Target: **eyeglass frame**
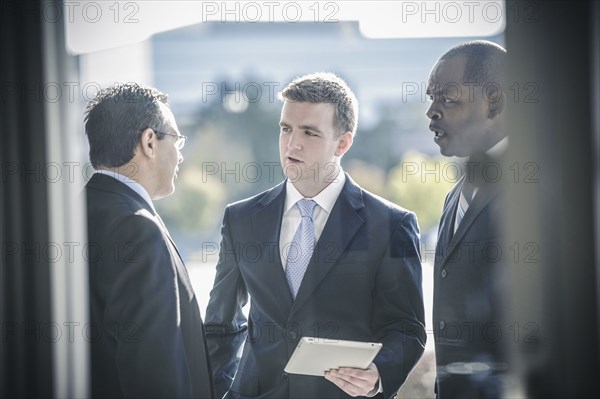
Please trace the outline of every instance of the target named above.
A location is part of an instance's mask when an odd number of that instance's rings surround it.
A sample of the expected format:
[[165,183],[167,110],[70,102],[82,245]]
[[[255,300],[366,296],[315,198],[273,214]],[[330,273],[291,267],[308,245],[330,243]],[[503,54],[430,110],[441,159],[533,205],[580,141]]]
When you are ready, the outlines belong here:
[[175,142],[175,146],[178,151],[182,150],[185,145],[187,138],[187,136],[183,135],[164,132],[157,132],[157,134],[163,134],[173,136],[177,138]]

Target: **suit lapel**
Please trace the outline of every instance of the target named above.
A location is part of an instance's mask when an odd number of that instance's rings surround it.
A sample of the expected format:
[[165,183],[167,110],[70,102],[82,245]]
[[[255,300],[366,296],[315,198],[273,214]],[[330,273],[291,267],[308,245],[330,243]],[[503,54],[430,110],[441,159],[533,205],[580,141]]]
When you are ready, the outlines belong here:
[[497,194],[497,191],[490,187],[482,186],[478,191],[471,204],[468,208],[452,240],[457,243],[461,241],[466,233],[477,217]]
[[190,278],[186,267],[182,257],[175,243],[171,237],[166,226],[160,217],[158,213],[154,213],[154,217],[164,236],[168,241],[167,245],[170,245],[177,255],[178,259],[175,261],[179,274],[182,278],[182,281],[187,288],[189,292],[193,292]]
[[498,184],[490,185],[485,183],[480,187],[471,204],[468,208],[462,220],[455,233],[453,233],[454,227],[454,220],[464,177],[453,192],[452,204],[449,201],[448,212],[445,212],[445,219],[450,222],[444,226],[445,237],[443,243],[443,257],[440,265],[443,265],[456,249],[463,239],[466,233],[480,214],[486,207],[498,194]]
[[357,211],[364,206],[360,188],[346,174],[346,182],[334,206],[316,246],[312,257],[304,276],[295,300],[290,317],[304,304],[345,251],[349,243],[362,225],[364,221]]
[[253,233],[257,243],[261,246],[263,257],[262,261],[256,264],[255,273],[260,273],[265,284],[269,289],[273,291],[279,300],[278,303],[285,307],[285,314],[289,314],[293,300],[288,285],[280,255],[279,241],[286,193],[286,185],[285,181],[264,196],[259,204],[259,208],[252,216]]
[[438,235],[438,242],[436,248],[436,260],[441,259],[445,260],[449,254],[450,247],[449,247],[453,234],[455,216],[459,200],[463,177],[459,182],[457,182],[448,195],[447,201],[441,217]]
[[170,235],[170,234],[166,226],[162,220],[158,213],[154,213],[154,218],[161,229],[164,235],[172,245],[172,246],[178,255],[180,259],[182,259],[181,255],[178,250],[178,249]]

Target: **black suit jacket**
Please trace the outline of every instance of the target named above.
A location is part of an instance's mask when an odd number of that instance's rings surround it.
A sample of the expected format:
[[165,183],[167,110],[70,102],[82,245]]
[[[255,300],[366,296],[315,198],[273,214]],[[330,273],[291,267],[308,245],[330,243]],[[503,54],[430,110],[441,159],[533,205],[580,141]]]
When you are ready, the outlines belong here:
[[[344,392],[322,377],[287,374],[283,370],[302,335],[335,339],[382,342],[384,346],[374,361],[380,373],[385,397],[389,397],[396,392],[423,353],[425,340],[418,225],[414,214],[363,190],[348,178],[320,237],[295,300],[291,296],[280,257],[279,238],[286,192],[285,182],[252,198],[227,206],[222,227],[222,240],[216,277],[206,315],[207,337],[219,396],[229,389],[230,397],[295,398],[336,398],[347,397]],[[248,321],[241,310],[249,296],[251,301]],[[243,343],[243,352],[240,359],[238,351]]]
[[97,397],[142,397],[213,398],[213,390],[202,321],[196,298],[184,264],[162,221],[149,205],[136,193],[124,184],[109,176],[95,173],[86,186],[88,221],[88,245],[91,323],[90,328],[92,384],[92,396]]
[[[433,317],[437,370],[436,392],[439,398],[492,398],[501,396],[501,378],[499,374],[506,366],[502,343],[510,332],[502,323],[500,286],[503,257],[510,256],[501,236],[500,219],[504,208],[501,181],[478,179],[479,190],[465,214],[455,234],[454,229],[455,216],[465,175],[447,195],[442,216],[440,221],[434,268],[434,290]],[[490,158],[480,163],[493,162]]]

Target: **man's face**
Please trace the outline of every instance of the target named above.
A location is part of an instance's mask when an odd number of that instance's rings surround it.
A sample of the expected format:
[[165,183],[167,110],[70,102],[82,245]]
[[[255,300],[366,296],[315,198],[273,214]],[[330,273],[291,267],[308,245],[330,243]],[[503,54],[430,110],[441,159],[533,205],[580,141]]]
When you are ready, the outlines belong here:
[[[177,176],[178,170],[178,164],[183,161],[183,157],[175,145],[177,137],[170,135],[165,135],[162,140],[157,140],[158,149],[155,175],[156,177],[157,190],[153,199],[157,199],[165,197],[172,194],[175,190],[175,186],[174,182]],[[167,123],[168,128],[164,133],[174,134],[180,136],[181,134],[178,128],[174,117],[170,109],[165,104],[160,103],[161,112]]]
[[352,136],[349,131],[338,136],[338,130],[334,125],[334,105],[327,103],[317,103],[284,101],[280,123],[280,159],[284,172],[288,179],[298,187],[318,187],[323,188],[338,175],[340,157],[345,153],[352,143]]
[[488,117],[489,113],[488,103],[484,98],[482,86],[472,84],[465,84],[463,77],[467,58],[461,55],[438,61],[431,73],[427,89],[427,93],[432,102],[425,115],[431,120],[430,128],[435,134],[434,141],[440,148],[441,155],[465,157],[479,151],[486,151],[489,133],[492,128],[492,120]]

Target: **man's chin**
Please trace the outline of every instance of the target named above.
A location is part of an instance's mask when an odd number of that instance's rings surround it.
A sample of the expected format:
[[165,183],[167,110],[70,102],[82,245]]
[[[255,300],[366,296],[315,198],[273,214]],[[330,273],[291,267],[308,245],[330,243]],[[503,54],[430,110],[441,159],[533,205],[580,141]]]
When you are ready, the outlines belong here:
[[440,153],[442,156],[451,157],[453,156],[453,154],[449,152],[446,148],[442,147],[440,147]]
[[166,190],[155,195],[152,199],[153,201],[155,200],[159,200],[172,195],[175,191],[175,187],[173,184],[170,190]]
[[453,157],[458,156],[456,157],[461,157],[464,155],[459,155],[459,151],[456,151],[450,147],[446,145],[442,146],[440,146],[440,153],[442,156],[449,157]]
[[300,181],[303,177],[304,172],[301,167],[297,164],[292,163],[290,164],[286,164],[284,168],[283,167],[283,172],[286,178],[292,182]]

